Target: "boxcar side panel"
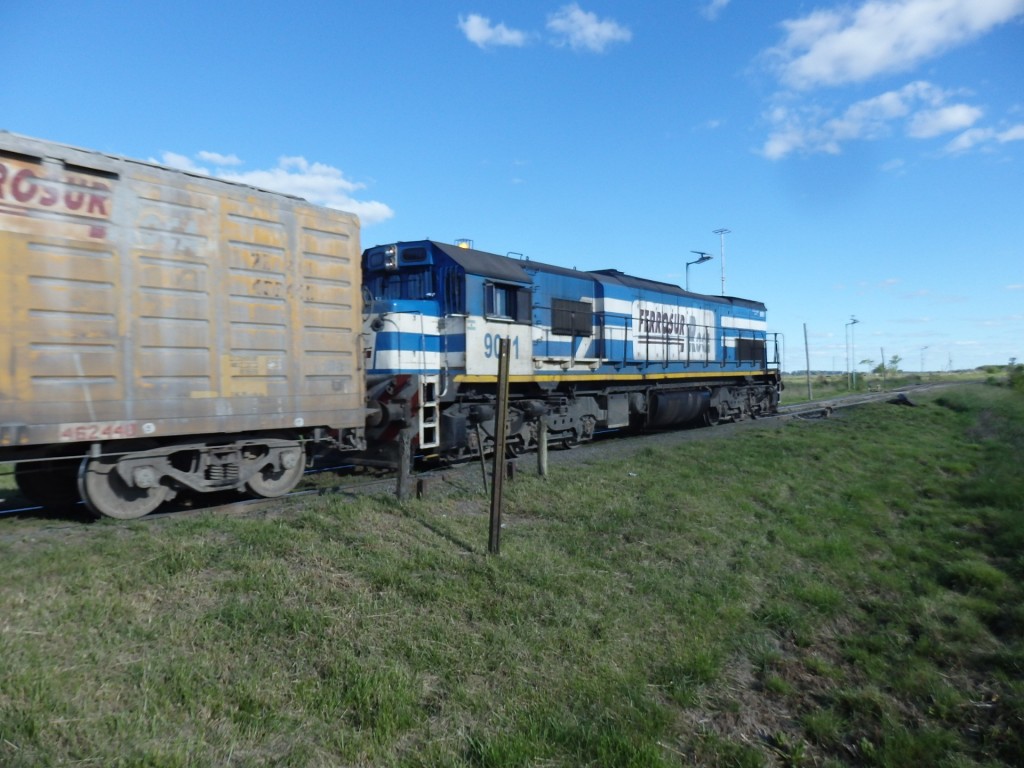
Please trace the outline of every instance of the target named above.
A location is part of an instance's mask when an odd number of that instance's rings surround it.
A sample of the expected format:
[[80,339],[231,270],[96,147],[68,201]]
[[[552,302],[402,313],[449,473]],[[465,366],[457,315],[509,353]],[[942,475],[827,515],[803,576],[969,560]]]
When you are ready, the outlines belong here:
[[0,348],[0,444],[6,446],[306,427],[363,428],[365,410],[359,346],[359,229],[354,215],[314,206],[295,198],[138,162],[0,133],[0,314],[7,330]]

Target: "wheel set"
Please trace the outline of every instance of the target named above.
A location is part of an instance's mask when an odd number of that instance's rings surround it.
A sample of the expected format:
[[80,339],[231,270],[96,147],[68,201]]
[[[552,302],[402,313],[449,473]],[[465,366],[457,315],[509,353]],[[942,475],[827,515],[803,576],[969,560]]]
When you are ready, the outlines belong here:
[[273,498],[285,495],[295,488],[305,472],[305,448],[299,440],[265,439],[224,446],[205,446],[199,445],[151,447],[124,453],[50,458],[21,462],[15,466],[15,479],[21,493],[32,502],[48,508],[66,508],[81,502],[96,516],[125,520],[136,519],[151,513],[183,491],[204,493],[234,489],[255,498]]

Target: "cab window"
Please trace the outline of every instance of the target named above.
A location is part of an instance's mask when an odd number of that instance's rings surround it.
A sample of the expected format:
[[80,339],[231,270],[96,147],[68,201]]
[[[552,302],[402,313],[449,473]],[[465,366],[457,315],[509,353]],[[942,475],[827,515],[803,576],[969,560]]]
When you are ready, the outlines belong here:
[[531,295],[529,289],[513,285],[497,283],[485,283],[485,316],[489,318],[507,320],[515,322],[530,322],[530,299]]
[[428,269],[421,270],[404,270],[400,272],[380,273],[371,275],[367,281],[367,285],[375,300],[421,300],[435,298],[435,289],[433,283],[433,273]]

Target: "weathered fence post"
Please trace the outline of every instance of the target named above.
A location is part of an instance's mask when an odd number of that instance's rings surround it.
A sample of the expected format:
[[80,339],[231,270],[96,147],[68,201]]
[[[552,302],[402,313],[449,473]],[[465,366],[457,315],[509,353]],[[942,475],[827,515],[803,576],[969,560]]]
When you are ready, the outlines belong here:
[[399,439],[398,473],[396,494],[399,500],[405,500],[410,497],[413,484],[412,479],[412,434],[410,428],[404,428],[400,431]]
[[503,490],[505,475],[505,445],[507,437],[509,371],[509,356],[510,342],[507,337],[500,338],[499,349],[497,395],[495,422],[495,439],[491,489],[490,527],[488,552],[492,554],[500,554],[500,534],[503,499]]
[[542,415],[539,422],[538,435],[538,472],[541,477],[546,477],[548,473],[548,445],[547,441],[548,431],[548,427],[545,419]]

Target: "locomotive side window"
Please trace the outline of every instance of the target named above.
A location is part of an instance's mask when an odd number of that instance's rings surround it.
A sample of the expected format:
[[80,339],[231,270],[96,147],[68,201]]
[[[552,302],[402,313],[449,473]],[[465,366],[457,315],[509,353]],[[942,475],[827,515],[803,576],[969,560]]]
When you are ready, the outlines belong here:
[[485,315],[490,318],[510,320],[516,322],[528,322],[530,311],[530,291],[513,285],[485,283]]
[[[514,309],[514,296],[509,286],[504,286],[492,284],[485,285],[486,306],[485,310],[488,317],[503,318],[512,319],[513,315],[511,313]],[[510,304],[513,304],[513,309],[510,310]]]
[[591,304],[586,302],[560,299],[554,298],[552,302],[552,333],[559,334],[588,337],[592,335],[592,322],[593,308]]
[[465,308],[462,277],[455,268],[443,268],[440,277],[440,282],[442,287],[444,304],[443,309],[446,314],[465,314]]

